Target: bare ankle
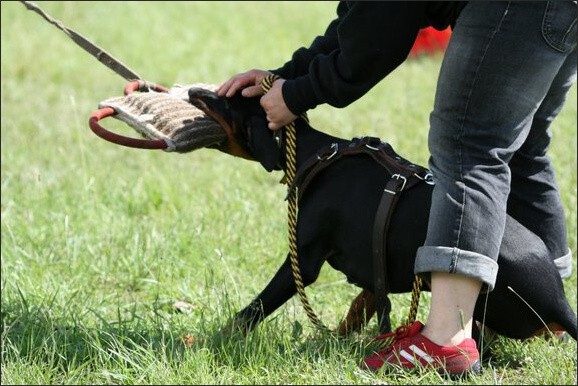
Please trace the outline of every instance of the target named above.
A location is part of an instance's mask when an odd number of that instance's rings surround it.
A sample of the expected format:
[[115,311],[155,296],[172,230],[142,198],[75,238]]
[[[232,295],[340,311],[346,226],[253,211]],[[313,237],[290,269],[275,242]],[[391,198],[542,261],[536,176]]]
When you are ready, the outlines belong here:
[[471,334],[472,333],[468,334],[466,329],[453,330],[449,329],[441,328],[434,328],[430,325],[426,324],[420,333],[426,337],[434,343],[440,346],[454,346],[460,344],[463,340],[467,338],[471,338]]

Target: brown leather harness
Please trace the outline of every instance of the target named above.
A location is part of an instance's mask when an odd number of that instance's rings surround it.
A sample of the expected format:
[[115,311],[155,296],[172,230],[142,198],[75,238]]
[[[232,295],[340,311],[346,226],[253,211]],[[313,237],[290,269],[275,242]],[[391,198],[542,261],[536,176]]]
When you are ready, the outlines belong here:
[[386,254],[387,248],[386,244],[388,228],[400,193],[422,182],[433,184],[432,176],[429,170],[423,167],[412,163],[398,155],[389,144],[375,137],[355,138],[344,146],[334,143],[319,150],[316,155],[304,163],[300,168],[290,189],[298,189],[299,198],[303,195],[307,187],[317,174],[344,156],[366,154],[372,157],[376,162],[387,170],[389,178],[383,191],[378,208],[375,215],[373,230],[372,246],[374,270],[374,293],[376,301],[379,327],[380,331],[387,331],[391,329],[388,316],[391,308],[388,296],[390,290],[387,279]]

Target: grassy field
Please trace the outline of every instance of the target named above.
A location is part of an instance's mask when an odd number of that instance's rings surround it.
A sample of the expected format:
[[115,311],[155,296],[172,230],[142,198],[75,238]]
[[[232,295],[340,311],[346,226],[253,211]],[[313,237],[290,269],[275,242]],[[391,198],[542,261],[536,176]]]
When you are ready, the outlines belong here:
[[[101,100],[121,94],[125,81],[82,50],[63,33],[17,2],[1,1],[1,192],[1,323],[1,384],[428,384],[453,383],[428,372],[382,377],[357,369],[366,351],[366,345],[376,332],[375,321],[364,332],[345,339],[317,335],[296,297],[278,310],[246,338],[224,339],[217,331],[229,318],[262,290],[285,258],[287,247],[285,186],[279,183],[282,174],[265,172],[259,164],[207,149],[181,154],[123,148],[99,139],[88,129],[88,117]],[[334,16],[335,2],[40,2],[43,9],[130,66],[145,79],[161,84],[220,83],[236,72],[254,68],[274,68],[286,61],[297,47],[308,44]],[[361,135],[379,136],[407,158],[423,165],[427,164],[427,126],[440,60],[437,56],[408,61],[361,100],[342,110],[322,105],[308,114],[316,128],[345,138]],[[501,338],[494,345],[494,356],[481,375],[464,382],[470,384],[576,384],[576,342],[557,342],[540,339],[522,342]],[[576,86],[554,126],[552,152],[567,212],[570,246],[576,257]],[[327,325],[336,326],[358,291],[339,273],[325,266],[318,281],[306,290],[314,310]],[[409,294],[393,295],[393,323],[398,326],[408,314]],[[576,311],[576,259],[573,276],[564,282],[568,298]],[[172,303],[184,300],[190,307],[184,312],[176,312]],[[419,317],[427,310],[428,294],[423,294]],[[181,339],[185,333],[192,337],[192,347],[185,347]]]

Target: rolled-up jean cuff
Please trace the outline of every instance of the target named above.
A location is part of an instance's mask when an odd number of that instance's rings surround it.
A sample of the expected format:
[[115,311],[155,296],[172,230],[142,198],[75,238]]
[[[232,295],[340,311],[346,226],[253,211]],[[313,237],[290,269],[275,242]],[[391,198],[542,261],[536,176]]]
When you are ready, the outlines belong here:
[[498,270],[498,266],[497,262],[486,256],[473,252],[461,250],[457,248],[433,246],[425,246],[418,248],[413,272],[429,282],[431,272],[442,272],[459,274],[473,278],[483,282],[481,293],[491,292],[494,288]]
[[565,279],[571,276],[572,272],[572,251],[569,249],[567,254],[561,257],[555,259],[554,262],[562,278]]

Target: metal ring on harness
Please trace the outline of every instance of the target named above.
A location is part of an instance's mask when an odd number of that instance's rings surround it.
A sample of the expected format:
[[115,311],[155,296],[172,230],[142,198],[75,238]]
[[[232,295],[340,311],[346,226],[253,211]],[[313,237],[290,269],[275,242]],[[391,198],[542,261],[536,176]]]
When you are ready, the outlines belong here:
[[[142,139],[129,137],[117,134],[110,131],[101,126],[98,122],[102,119],[116,114],[116,111],[110,107],[104,107],[92,113],[89,118],[89,126],[96,135],[110,142],[123,146],[142,149],[159,149],[164,150],[169,146],[165,140],[161,139]],[[136,91],[142,91],[169,92],[166,87],[152,83],[137,80],[128,83],[124,89],[124,94],[127,95]]]

